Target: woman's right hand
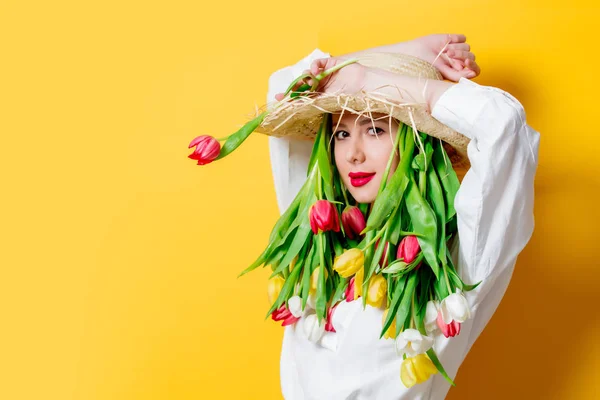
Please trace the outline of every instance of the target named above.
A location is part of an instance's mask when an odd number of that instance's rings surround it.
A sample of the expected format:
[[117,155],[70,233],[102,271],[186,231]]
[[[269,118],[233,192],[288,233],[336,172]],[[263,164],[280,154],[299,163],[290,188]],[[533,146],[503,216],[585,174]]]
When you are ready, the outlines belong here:
[[[317,92],[323,92],[328,93],[342,91],[345,93],[355,93],[361,90],[363,86],[367,68],[360,64],[355,62],[347,65],[336,71],[321,79],[316,89]],[[334,57],[315,59],[311,65],[310,69],[303,71],[303,74],[310,73],[316,76],[324,71],[336,66],[346,61],[346,60]],[[312,78],[308,78],[306,82],[300,81],[292,88],[292,91],[297,90],[304,82],[310,85],[314,84]],[[276,100],[281,101],[284,97],[284,93],[279,93],[275,95]]]

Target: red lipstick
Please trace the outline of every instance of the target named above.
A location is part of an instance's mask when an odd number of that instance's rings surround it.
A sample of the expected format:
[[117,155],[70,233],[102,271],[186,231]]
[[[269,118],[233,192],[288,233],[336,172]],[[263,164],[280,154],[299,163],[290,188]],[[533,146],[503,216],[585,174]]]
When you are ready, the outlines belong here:
[[350,172],[349,175],[352,186],[357,187],[362,186],[366,184],[374,177],[376,173],[358,172]]

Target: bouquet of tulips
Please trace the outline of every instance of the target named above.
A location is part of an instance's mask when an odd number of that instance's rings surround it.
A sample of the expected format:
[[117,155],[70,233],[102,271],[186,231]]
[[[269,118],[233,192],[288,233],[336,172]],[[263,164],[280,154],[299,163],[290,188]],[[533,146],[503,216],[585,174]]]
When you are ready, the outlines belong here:
[[[462,293],[473,289],[479,284],[467,285],[461,279],[451,259],[450,249],[457,232],[454,199],[460,184],[441,141],[400,123],[394,149],[400,152],[400,163],[387,183],[383,178],[377,198],[370,209],[367,204],[356,204],[340,180],[328,145],[331,134],[331,114],[325,113],[316,136],[307,172],[307,179],[291,204],[272,229],[267,247],[251,265],[241,272],[241,276],[261,266],[270,266],[272,272],[268,284],[268,296],[271,305],[266,316],[287,326],[305,317],[304,330],[309,340],[318,341],[326,331],[335,332],[331,317],[340,302],[362,299],[363,304],[384,309],[380,338],[395,340],[396,352],[404,358],[400,373],[403,384],[408,387],[423,382],[438,371],[454,386],[433,349],[433,335],[439,333],[448,338],[460,334],[460,324],[470,318],[470,309]],[[190,145],[198,147],[190,157],[202,164],[221,158],[237,148],[264,119],[265,111],[229,138],[221,149],[216,139],[204,136],[194,139]],[[314,85],[303,84],[289,96],[293,99],[304,91],[314,91],[320,79],[355,60],[350,60],[316,76],[306,74],[293,81],[285,95],[302,79],[311,78]],[[388,177],[394,154],[390,154],[384,177]]]

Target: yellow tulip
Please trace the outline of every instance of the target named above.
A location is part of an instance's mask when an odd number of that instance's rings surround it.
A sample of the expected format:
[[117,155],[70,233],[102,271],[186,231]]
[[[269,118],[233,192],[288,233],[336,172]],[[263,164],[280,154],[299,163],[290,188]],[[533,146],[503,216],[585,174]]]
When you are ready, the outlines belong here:
[[268,286],[267,291],[268,297],[270,304],[273,304],[278,297],[280,293],[285,282],[285,279],[279,275],[278,275],[268,281]]
[[347,250],[339,256],[335,257],[333,267],[333,269],[339,273],[343,278],[347,278],[351,276],[356,273],[359,269],[363,268],[364,262],[364,254],[361,249],[355,248]]
[[382,303],[386,299],[387,287],[387,281],[383,276],[379,275],[375,275],[370,279],[366,302],[370,305],[374,307],[381,307]]
[[354,300],[355,300],[360,296],[362,295],[362,287],[364,280],[364,267],[358,270],[355,275],[355,279],[354,283],[355,287],[354,292]]
[[[394,339],[396,338],[396,318],[394,318],[391,324],[388,328],[383,337],[387,339],[391,338]],[[386,318],[390,308],[386,308],[383,314],[382,323],[382,329],[385,322]]]
[[[310,284],[309,293],[316,293],[317,289],[320,271],[320,266],[317,266],[311,275],[310,280]],[[328,273],[326,268],[324,272],[325,276],[325,281],[328,277]]]
[[432,375],[439,372],[429,357],[424,353],[423,353],[416,356],[407,358],[402,362],[400,374],[402,382],[408,389],[416,384],[425,382]]

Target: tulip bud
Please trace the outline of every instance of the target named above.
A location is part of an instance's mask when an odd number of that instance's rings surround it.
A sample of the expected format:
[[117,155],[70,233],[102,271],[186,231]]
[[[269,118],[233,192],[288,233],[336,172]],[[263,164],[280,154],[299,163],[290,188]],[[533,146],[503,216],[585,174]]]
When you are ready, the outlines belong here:
[[[397,259],[401,259],[408,264],[412,262],[416,258],[419,253],[421,249],[416,236],[411,235],[403,238],[400,243],[397,252]],[[416,268],[420,267],[420,263]]]
[[347,287],[345,291],[345,298],[346,302],[350,302],[356,299],[354,297],[355,289],[355,276],[352,276],[349,281]]
[[355,273],[354,278],[355,276],[354,287],[354,300],[358,299],[363,294],[362,289],[362,288],[364,281],[364,267],[362,267]]
[[277,275],[268,281],[268,286],[267,291],[269,303],[272,304],[275,302],[278,297],[285,282],[285,279],[279,275]]
[[282,326],[290,325],[294,323],[301,318],[294,316],[291,312],[286,306],[285,301],[280,307],[271,314],[271,316],[274,321],[283,321]]
[[451,319],[462,323],[463,322],[470,318],[470,309],[467,301],[458,288],[457,288],[455,293],[451,294],[442,300],[440,305],[440,309],[445,323],[449,323]]
[[197,137],[192,140],[188,147],[189,148],[196,146],[195,151],[187,157],[198,161],[197,165],[203,165],[207,164],[211,162],[218,157],[221,149],[220,144],[217,139],[211,136],[207,135],[202,135]]
[[[396,319],[395,316],[392,322],[386,331],[383,337],[387,339],[391,338],[395,339],[396,337]],[[385,321],[387,317],[388,311],[389,313],[389,308],[385,309],[385,310],[383,314],[382,325],[385,324]]]
[[[317,266],[311,275],[310,280],[310,285],[309,292],[316,293],[318,285],[319,278],[320,272],[320,266]],[[324,272],[325,276],[325,281],[328,277],[328,273],[326,268]]]
[[288,307],[290,311],[293,316],[299,318],[303,315],[302,304],[302,300],[299,295],[295,295],[288,299]]
[[354,206],[347,206],[342,213],[342,223],[346,236],[350,239],[355,239],[355,237],[359,237],[361,232],[366,228],[366,222],[364,216],[358,207]]
[[334,270],[338,272],[341,277],[347,278],[351,276],[364,266],[364,254],[361,249],[355,248],[347,250],[339,256],[335,257],[333,267]]
[[309,341],[316,342],[321,338],[323,334],[325,329],[325,325],[322,320],[320,324],[319,322],[316,314],[311,314],[305,317],[303,326],[304,328],[304,332]]
[[423,335],[416,329],[407,329],[400,333],[396,340],[396,350],[398,355],[402,355],[406,354],[407,356],[412,357],[427,352],[433,345],[433,340],[430,336]]
[[334,306],[329,308],[327,313],[327,317],[325,327],[325,331],[334,332],[336,332],[335,328],[333,327],[332,320],[333,313],[335,309],[339,303],[338,303]]
[[429,357],[425,353],[419,354],[413,357],[409,357],[402,361],[400,376],[402,382],[408,389],[416,384],[424,382],[432,375],[438,373],[437,369]]
[[460,333],[461,324],[453,319],[450,323],[445,323],[442,314],[441,309],[438,313],[436,322],[442,333],[446,338],[450,337],[454,337]]
[[437,322],[439,310],[439,302],[429,300],[426,306],[426,313],[424,321],[425,328],[428,333],[434,332],[438,328]]
[[380,307],[386,297],[387,287],[387,282],[385,278],[380,275],[375,275],[370,279],[366,303],[374,307]]
[[336,208],[334,204],[326,200],[317,200],[311,207],[309,211],[309,217],[311,228],[314,234],[318,234],[320,232],[325,232],[330,231],[339,232],[340,229],[339,224],[339,216]]

